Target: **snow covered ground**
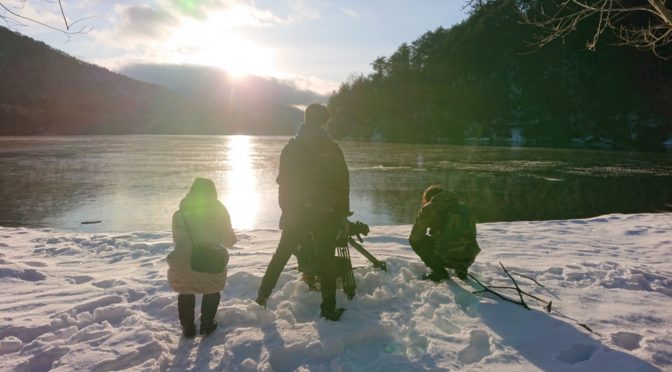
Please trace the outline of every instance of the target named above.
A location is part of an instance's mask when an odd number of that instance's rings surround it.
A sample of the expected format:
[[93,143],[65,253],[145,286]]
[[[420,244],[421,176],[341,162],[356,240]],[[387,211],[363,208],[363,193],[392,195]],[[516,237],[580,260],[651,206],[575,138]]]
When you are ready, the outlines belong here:
[[[541,306],[529,300],[531,311],[488,295],[472,295],[477,285],[456,280],[437,284],[416,279],[426,270],[405,242],[411,226],[374,226],[364,246],[390,266],[387,273],[367,267],[356,269],[357,294],[350,302],[339,290],[338,304],[348,309],[339,323],[319,319],[320,296],[298,280],[295,261],[291,260],[265,310],[253,302],[264,268],[269,261],[280,235],[276,230],[238,231],[239,242],[231,252],[228,282],[217,317],[220,328],[208,338],[181,339],[175,297],[165,279],[165,256],[173,249],[169,232],[110,234],[67,233],[25,228],[0,228],[0,370],[35,371],[50,370],[222,370],[261,371],[442,370],[552,370],[623,371],[672,370],[672,214],[614,215],[582,220],[479,224],[479,241],[483,250],[471,272],[492,286],[510,284],[497,262],[502,261],[510,270],[536,278],[545,288],[521,277],[517,280],[529,292],[553,301],[554,308],[592,327],[594,335],[568,319],[546,313]],[[352,249],[355,266],[368,266],[362,257]]]

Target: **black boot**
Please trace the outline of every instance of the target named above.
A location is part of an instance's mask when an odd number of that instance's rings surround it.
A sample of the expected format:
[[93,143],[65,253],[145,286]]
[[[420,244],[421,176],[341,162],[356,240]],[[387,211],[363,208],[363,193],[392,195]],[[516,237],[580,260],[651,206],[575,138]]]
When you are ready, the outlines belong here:
[[201,310],[200,334],[207,335],[213,332],[217,327],[217,323],[214,319],[217,311],[220,300],[220,296],[219,292],[215,292],[217,293],[204,294],[202,299]]
[[178,294],[178,314],[182,328],[183,336],[187,338],[194,338],[196,334],[196,330],[194,322],[195,295],[191,294]]
[[328,320],[334,321],[338,321],[344,312],[346,310],[343,308],[334,308],[327,310],[323,309],[322,308],[320,316]]
[[432,272],[428,274],[424,274],[422,278],[424,280],[430,280],[434,282],[439,282],[445,279],[446,279],[450,278],[450,274],[443,268],[438,269],[432,271]]
[[258,295],[255,301],[257,304],[265,308],[266,308],[268,299],[270,297],[270,293],[263,291],[261,289],[258,291]]
[[422,279],[437,282],[450,277],[449,273],[446,270],[442,262],[443,261],[434,251],[434,243],[431,237],[425,236],[424,238],[418,241],[410,241],[411,247],[426,265],[431,269],[431,273],[422,275]]
[[456,269],[456,275],[457,275],[459,279],[463,280],[463,281],[468,279],[468,272],[466,268],[459,268],[461,269]]

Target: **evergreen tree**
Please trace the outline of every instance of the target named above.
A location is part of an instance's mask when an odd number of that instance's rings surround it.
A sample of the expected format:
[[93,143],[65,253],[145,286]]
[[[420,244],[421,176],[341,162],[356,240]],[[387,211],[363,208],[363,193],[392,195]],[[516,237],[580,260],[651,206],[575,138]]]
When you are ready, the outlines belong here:
[[[414,41],[402,44],[392,55],[378,57],[372,62],[373,72],[367,76],[358,76],[343,84],[330,100],[337,135],[361,139],[381,139],[398,141],[463,143],[467,140],[483,138],[493,141],[510,139],[513,132],[520,131],[530,145],[566,146],[575,143],[656,149],[672,134],[672,97],[667,93],[672,85],[672,69],[670,63],[633,49],[605,46],[594,52],[585,50],[585,40],[595,31],[586,26],[568,35],[562,43],[558,41],[539,49],[529,44],[538,29],[521,21],[520,14],[544,0],[493,0],[470,2],[470,17],[465,21],[448,29],[440,27],[421,36]],[[608,35],[604,35],[605,42],[616,42]]]

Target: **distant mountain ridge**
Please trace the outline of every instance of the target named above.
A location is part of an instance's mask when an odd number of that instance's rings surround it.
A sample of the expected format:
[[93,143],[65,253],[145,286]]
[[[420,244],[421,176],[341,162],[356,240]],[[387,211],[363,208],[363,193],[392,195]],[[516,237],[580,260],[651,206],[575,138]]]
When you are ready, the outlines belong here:
[[[317,94],[301,90],[279,81],[255,77],[237,82],[235,92],[227,82],[228,77],[220,70],[206,67],[150,65],[131,66],[125,70],[132,78],[80,60],[16,32],[0,26],[0,106],[0,135],[127,134],[292,134],[302,118],[302,112],[292,105],[306,104],[321,98]],[[213,90],[211,84],[217,75],[221,76],[221,90]],[[174,82],[181,76],[185,81],[185,89],[179,89]],[[189,73],[204,77],[200,86],[197,80],[189,79]],[[133,78],[143,79],[150,82],[137,81]],[[225,96],[224,91],[233,92]]]
[[120,72],[129,77],[167,88],[185,99],[194,102],[222,115],[238,118],[231,126],[232,132],[258,132],[255,128],[262,128],[270,122],[278,122],[285,128],[289,119],[292,134],[302,119],[302,112],[295,107],[328,100],[315,92],[300,89],[288,83],[272,78],[253,76],[234,78],[219,68],[206,66],[159,64],[137,64],[124,67]]
[[134,79],[147,82],[164,87],[186,98],[223,101],[232,99],[247,100],[253,100],[253,98],[265,103],[274,103],[288,105],[305,105],[313,102],[324,101],[328,98],[311,91],[299,89],[290,83],[269,77],[249,76],[237,78],[230,77],[225,71],[215,67],[192,65],[158,64],[134,64],[121,68],[120,73]]

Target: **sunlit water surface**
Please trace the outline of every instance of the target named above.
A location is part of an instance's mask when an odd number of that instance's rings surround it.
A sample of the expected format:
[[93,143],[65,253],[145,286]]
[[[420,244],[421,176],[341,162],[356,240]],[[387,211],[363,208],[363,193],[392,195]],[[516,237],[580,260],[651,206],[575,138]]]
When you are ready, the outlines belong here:
[[[196,176],[211,178],[217,185],[220,199],[229,210],[235,229],[277,228],[280,211],[277,202],[277,170],[280,151],[287,141],[286,137],[219,136],[114,136],[74,137],[0,137],[0,226],[49,227],[60,230],[117,232],[143,230],[169,230],[172,214]],[[432,183],[442,183],[459,194],[474,212],[479,222],[581,218],[616,212],[628,213],[672,211],[672,153],[641,153],[579,150],[340,142],[350,169],[352,218],[374,225],[412,224],[423,189]],[[80,224],[85,221],[102,221],[96,224]]]

